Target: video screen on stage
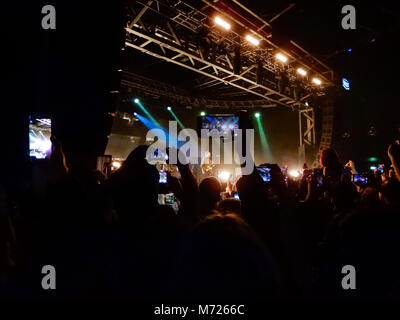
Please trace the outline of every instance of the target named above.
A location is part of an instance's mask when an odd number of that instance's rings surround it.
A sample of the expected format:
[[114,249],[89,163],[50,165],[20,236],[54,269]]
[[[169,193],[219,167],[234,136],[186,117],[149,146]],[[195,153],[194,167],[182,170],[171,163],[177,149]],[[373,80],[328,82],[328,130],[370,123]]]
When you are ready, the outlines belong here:
[[52,144],[50,139],[51,137],[51,118],[44,118],[40,117],[30,116],[29,119],[29,156],[38,159],[44,159],[49,157],[51,152]]
[[216,129],[221,136],[232,135],[233,131],[239,129],[239,117],[234,115],[208,115],[200,118],[200,129],[205,129],[209,130],[209,135],[211,130]]

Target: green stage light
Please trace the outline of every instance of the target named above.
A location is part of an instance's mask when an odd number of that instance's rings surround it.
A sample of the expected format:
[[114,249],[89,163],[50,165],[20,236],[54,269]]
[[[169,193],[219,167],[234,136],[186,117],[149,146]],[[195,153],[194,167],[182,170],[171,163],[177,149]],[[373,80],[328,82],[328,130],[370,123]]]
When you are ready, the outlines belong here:
[[378,161],[378,158],[375,157],[372,157],[368,158],[368,160],[369,162],[373,162]]
[[259,132],[260,140],[263,154],[264,154],[266,161],[271,155],[271,150],[265,133],[260,117],[260,113],[256,112],[255,115],[257,123],[257,127]]
[[205,116],[206,114],[203,110],[200,114],[201,116]]
[[178,118],[174,112],[171,107],[166,108],[168,109],[173,117],[177,122],[178,124],[181,128],[181,129],[185,129],[184,125],[183,124]]

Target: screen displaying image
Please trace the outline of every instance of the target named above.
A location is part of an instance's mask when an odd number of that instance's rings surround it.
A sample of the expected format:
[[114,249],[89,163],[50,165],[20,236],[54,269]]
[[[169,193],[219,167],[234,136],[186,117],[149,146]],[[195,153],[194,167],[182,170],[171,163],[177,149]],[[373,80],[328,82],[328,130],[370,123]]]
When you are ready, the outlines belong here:
[[167,172],[159,172],[159,183],[167,183]]
[[353,182],[369,183],[368,182],[368,176],[363,175],[359,174],[355,174],[354,176],[353,174]]
[[270,168],[262,167],[257,167],[257,170],[260,175],[262,178],[264,182],[270,182],[271,178],[270,173]]
[[174,193],[169,193],[167,194],[158,194],[158,203],[161,205],[169,205],[173,206],[175,202],[175,198]]
[[50,156],[52,144],[50,139],[51,137],[51,118],[42,118],[34,117],[30,116],[29,121],[29,156],[38,159],[42,159],[47,158]]
[[208,115],[210,116],[205,116],[201,118],[201,123],[200,128],[203,129],[212,130],[214,129],[218,131],[221,136],[230,135],[234,130],[238,130],[239,128],[239,118],[238,116],[230,115]]

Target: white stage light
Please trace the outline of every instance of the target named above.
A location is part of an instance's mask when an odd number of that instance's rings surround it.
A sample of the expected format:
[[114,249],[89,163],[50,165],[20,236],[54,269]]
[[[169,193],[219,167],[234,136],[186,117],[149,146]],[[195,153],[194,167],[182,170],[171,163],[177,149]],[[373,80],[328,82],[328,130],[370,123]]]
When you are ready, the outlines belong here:
[[251,35],[247,35],[245,38],[247,41],[256,46],[258,46],[260,42],[259,40],[258,40],[252,36]]
[[298,73],[303,76],[305,76],[307,73],[307,71],[302,68],[298,68],[297,70],[297,74]]
[[230,172],[228,171],[222,171],[218,174],[218,178],[223,182],[227,182],[228,181],[230,176]]
[[275,57],[279,60],[284,63],[287,62],[287,57],[280,53],[277,53]]
[[228,30],[231,28],[231,25],[220,17],[218,15],[216,18],[215,16],[214,22],[225,29]]
[[116,169],[119,169],[121,167],[121,163],[117,161],[113,161],[112,163],[112,167]]
[[300,175],[299,171],[297,170],[291,170],[289,173],[290,176],[294,178],[298,178]]
[[314,84],[319,85],[321,85],[322,81],[321,80],[317,78],[313,78],[312,80]]

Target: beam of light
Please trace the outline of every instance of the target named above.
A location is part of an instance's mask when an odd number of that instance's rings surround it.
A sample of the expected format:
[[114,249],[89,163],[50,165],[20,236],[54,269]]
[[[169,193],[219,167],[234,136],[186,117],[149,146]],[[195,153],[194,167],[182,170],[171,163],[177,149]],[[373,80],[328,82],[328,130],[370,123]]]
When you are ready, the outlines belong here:
[[287,60],[287,57],[280,53],[277,53],[275,57],[279,60],[284,63],[287,62],[288,58]]
[[137,103],[135,98],[135,103],[137,104],[147,117],[159,127],[161,127],[157,121],[155,119],[143,105],[137,98],[138,102],[137,100]]
[[307,73],[307,71],[302,68],[298,68],[297,70],[297,74],[298,73],[303,76],[305,76]]
[[172,109],[169,109],[170,112],[173,117],[177,122],[181,129],[185,129],[185,127],[182,122],[181,122],[173,111]]
[[214,20],[215,23],[227,30],[229,30],[231,27],[231,25],[226,21],[220,17],[218,16],[216,16]]
[[166,139],[166,143],[172,142],[171,145],[168,146],[172,147],[177,147],[176,140],[177,142],[177,138],[175,135],[171,135],[171,139],[170,140],[170,135],[168,130],[161,126],[159,123],[152,121],[149,119],[135,112],[134,114],[139,121],[141,121],[145,126],[147,128],[150,130],[153,129],[159,129],[163,131],[165,135]]
[[159,129],[164,130],[164,128],[158,124],[158,123],[151,120],[137,113],[134,115],[147,127],[145,128],[152,129]]
[[263,126],[261,122],[261,117],[259,116],[257,117],[256,115],[256,119],[261,142],[262,152],[266,158],[270,157],[271,156],[271,152],[269,144],[267,140],[265,132]]
[[245,39],[249,42],[255,46],[258,46],[260,42],[259,40],[250,35],[246,35]]

